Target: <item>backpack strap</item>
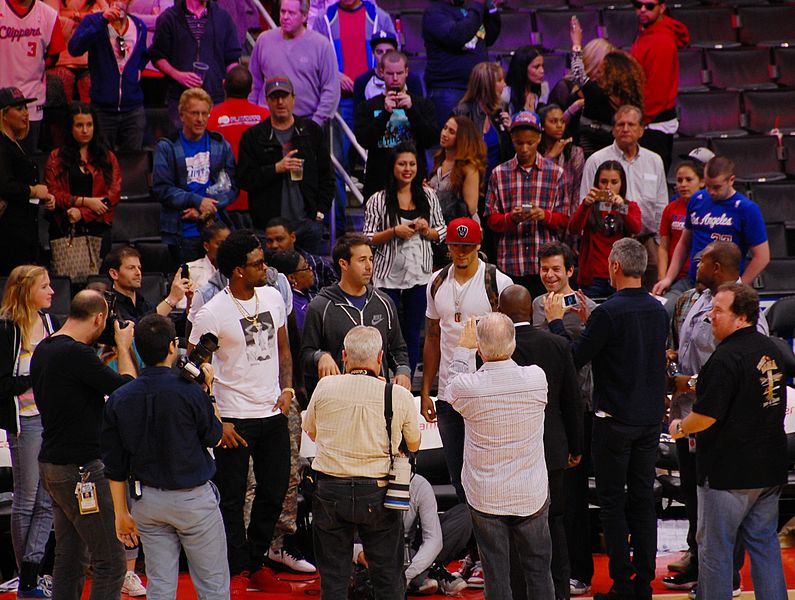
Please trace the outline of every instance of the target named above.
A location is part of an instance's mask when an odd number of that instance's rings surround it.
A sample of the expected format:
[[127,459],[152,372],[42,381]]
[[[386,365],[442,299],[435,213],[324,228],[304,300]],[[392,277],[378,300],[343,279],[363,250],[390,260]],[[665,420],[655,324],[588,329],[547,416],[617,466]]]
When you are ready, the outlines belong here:
[[499,302],[499,294],[496,274],[497,270],[496,266],[490,263],[485,263],[484,282],[487,296],[493,312],[498,312]]
[[446,279],[449,273],[452,263],[450,263],[441,269],[440,273],[437,276],[430,284],[430,294],[432,299],[434,299],[437,292]]

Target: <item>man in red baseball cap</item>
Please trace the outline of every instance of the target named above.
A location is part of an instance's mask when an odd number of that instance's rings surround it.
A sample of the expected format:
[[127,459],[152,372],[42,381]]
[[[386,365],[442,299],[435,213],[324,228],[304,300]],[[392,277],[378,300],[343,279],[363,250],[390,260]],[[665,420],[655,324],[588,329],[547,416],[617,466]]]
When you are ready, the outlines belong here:
[[[432,422],[437,419],[445,456],[452,483],[460,500],[467,501],[460,481],[463,463],[464,427],[463,419],[446,400],[446,387],[451,376],[450,367],[460,335],[468,318],[481,316],[497,310],[499,295],[503,289],[514,282],[494,266],[481,260],[479,256],[482,233],[480,225],[470,217],[453,219],[448,225],[446,240],[453,263],[433,274],[427,288],[426,331],[423,353],[424,368],[421,396],[421,410],[426,421]],[[482,587],[482,574],[470,560],[469,567],[473,585],[479,583]],[[435,405],[430,393],[437,371],[439,376],[437,401]],[[471,352],[471,367],[475,365],[475,353]]]

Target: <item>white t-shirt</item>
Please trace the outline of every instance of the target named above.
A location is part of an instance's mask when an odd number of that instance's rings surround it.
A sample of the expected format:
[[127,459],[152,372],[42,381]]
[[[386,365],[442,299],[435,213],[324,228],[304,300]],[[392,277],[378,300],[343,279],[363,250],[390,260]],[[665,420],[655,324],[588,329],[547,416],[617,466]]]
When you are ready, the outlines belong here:
[[[137,40],[137,27],[132,19],[126,18],[127,25],[125,30],[120,34],[116,30],[109,22],[107,26],[108,34],[110,42],[118,67],[120,73],[122,73],[135,47]],[[121,47],[118,38],[123,38],[125,45],[125,51],[123,56],[121,52]]]
[[[484,283],[485,263],[480,261],[478,271],[469,281],[462,286],[455,279],[452,266],[445,280],[436,292],[435,298],[430,297],[431,284],[441,271],[436,272],[431,276],[426,293],[427,301],[426,318],[440,320],[441,337],[440,342],[441,357],[439,369],[438,400],[447,400],[445,391],[449,377],[455,348],[468,318],[482,316],[492,311]],[[509,276],[497,270],[496,277],[498,293],[514,283]],[[456,322],[455,318],[457,297],[459,301],[460,322]],[[475,351],[472,351],[470,366],[474,372]]]
[[[215,295],[197,314],[189,340],[193,344],[197,344],[202,334],[212,332],[219,338],[219,347],[213,356],[212,362],[215,372],[214,391],[221,416],[229,418],[267,418],[280,413],[272,411],[280,394],[279,369],[278,330],[285,325],[286,320],[284,304],[279,292],[271,287],[256,287],[255,292],[259,299],[259,311],[255,325],[246,319],[227,288]],[[247,315],[256,315],[256,297],[244,301],[238,301]]]

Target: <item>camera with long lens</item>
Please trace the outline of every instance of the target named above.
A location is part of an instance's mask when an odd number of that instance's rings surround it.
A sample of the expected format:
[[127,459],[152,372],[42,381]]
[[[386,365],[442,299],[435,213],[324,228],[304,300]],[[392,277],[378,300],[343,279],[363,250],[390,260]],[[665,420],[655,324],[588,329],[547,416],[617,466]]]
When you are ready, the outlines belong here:
[[212,333],[208,332],[201,336],[199,342],[193,349],[189,355],[180,357],[176,366],[180,372],[181,376],[188,380],[195,381],[201,384],[204,383],[205,377],[204,373],[201,368],[202,365],[210,360],[213,354],[219,347],[217,336]]
[[114,323],[118,322],[122,328],[125,324],[123,320],[119,319],[115,306],[116,302],[116,293],[112,291],[105,291],[103,294],[108,306],[108,312],[105,327],[102,333],[98,339],[98,343],[112,346],[116,346]]

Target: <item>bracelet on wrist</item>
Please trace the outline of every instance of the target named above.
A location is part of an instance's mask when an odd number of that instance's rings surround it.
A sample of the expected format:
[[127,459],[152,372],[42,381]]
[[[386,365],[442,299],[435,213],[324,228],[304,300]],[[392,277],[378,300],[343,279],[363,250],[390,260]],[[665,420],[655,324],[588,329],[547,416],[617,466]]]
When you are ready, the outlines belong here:
[[294,398],[296,397],[296,393],[294,389],[295,388],[289,387],[284,387],[286,388],[282,388],[282,393],[287,392],[291,393],[292,398]]
[[176,307],[176,303],[173,303],[169,301],[168,297],[167,297],[163,299],[163,302],[167,304],[171,309],[175,309]]

